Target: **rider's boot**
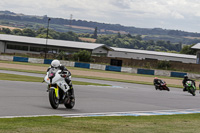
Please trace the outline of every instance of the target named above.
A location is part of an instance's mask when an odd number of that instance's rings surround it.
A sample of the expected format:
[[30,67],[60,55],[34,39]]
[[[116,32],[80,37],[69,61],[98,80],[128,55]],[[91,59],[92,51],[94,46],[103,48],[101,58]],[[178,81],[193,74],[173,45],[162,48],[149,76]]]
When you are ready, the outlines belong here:
[[72,85],[68,86],[71,88],[68,90],[70,98],[73,99],[75,98],[74,94],[74,90]]

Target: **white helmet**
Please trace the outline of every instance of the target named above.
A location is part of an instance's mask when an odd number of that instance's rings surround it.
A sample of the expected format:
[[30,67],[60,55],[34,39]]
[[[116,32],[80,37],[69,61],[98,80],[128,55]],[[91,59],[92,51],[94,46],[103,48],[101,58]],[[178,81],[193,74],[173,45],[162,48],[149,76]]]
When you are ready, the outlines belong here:
[[54,60],[51,62],[51,66],[55,68],[56,68],[60,66],[60,61],[58,60]]

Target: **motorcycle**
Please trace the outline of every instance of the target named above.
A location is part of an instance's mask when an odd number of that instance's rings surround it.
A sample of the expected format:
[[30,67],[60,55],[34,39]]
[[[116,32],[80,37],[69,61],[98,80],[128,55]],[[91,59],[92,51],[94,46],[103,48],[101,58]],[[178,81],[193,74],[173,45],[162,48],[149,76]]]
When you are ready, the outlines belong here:
[[165,90],[170,91],[170,90],[167,86],[166,82],[164,80],[160,80],[160,85],[155,85],[155,89],[157,90],[157,89],[161,90]]
[[64,104],[65,107],[69,109],[72,109],[74,107],[75,103],[75,98],[70,98],[70,95],[68,91],[70,89],[68,85],[65,81],[65,77],[68,76],[68,72],[67,71],[63,71],[53,68],[52,68],[46,73],[48,74],[44,77],[44,81],[47,83],[47,92],[49,92],[49,100],[50,104],[53,109],[57,109],[59,105],[60,104]]
[[195,95],[196,88],[193,82],[191,81],[187,81],[186,83],[186,87],[187,91],[193,95],[194,97]]

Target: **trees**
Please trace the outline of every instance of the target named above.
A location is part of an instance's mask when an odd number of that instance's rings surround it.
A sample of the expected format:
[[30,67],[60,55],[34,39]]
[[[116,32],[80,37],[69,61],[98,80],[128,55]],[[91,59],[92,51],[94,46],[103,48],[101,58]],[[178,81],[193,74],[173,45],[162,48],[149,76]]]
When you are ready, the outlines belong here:
[[[35,37],[39,38],[47,38],[47,34],[40,34]],[[48,39],[54,39],[49,35],[48,35]]]
[[136,39],[141,41],[142,39],[141,35],[136,35],[135,37]]
[[157,64],[157,68],[160,69],[168,69],[172,66],[171,65],[169,61],[159,61]]
[[91,61],[91,53],[89,51],[85,50],[81,50],[78,52],[73,54],[73,57],[75,61],[89,62]]
[[6,34],[11,34],[11,30],[8,28],[2,28],[1,32],[5,33]]
[[92,38],[97,39],[97,27],[95,27],[94,33],[94,37]]
[[112,47],[128,48],[133,49],[151,50],[154,51],[167,51],[165,52],[174,51],[179,52],[181,49],[181,45],[183,44],[177,43],[179,44],[170,43],[170,41],[165,41],[161,40],[157,41],[151,40],[146,41],[142,40],[142,39],[141,35],[137,35],[135,36],[128,34],[122,34],[122,36],[120,33],[113,35],[102,35],[97,38],[96,42],[99,43],[105,44]]
[[185,54],[196,55],[196,51],[190,48],[196,44],[192,44],[194,45],[186,45],[182,48],[180,52],[181,54]]
[[59,34],[58,39],[65,40],[75,41],[79,41],[78,35],[76,33],[69,31],[71,32],[61,33]]
[[[119,31],[117,34],[107,35],[101,35],[97,36],[96,43],[100,43],[105,44],[111,47],[129,48],[132,49],[150,50],[155,51],[164,51],[168,52],[173,51],[180,52],[186,54],[195,54],[195,51],[190,49],[188,48],[190,47],[184,47],[181,51],[182,44],[180,43],[172,43],[169,41],[159,40],[155,41],[153,40],[144,41],[141,35],[121,34]],[[94,37],[97,32],[97,28],[96,26],[94,34],[82,33],[77,34],[71,31],[69,32],[58,32],[52,29],[49,29],[49,34],[48,38],[53,39],[67,40],[74,41],[80,41],[79,38],[80,36],[85,37]],[[34,37],[42,38],[46,38],[47,33],[47,29],[45,28],[41,28],[36,31],[28,28],[22,30],[18,29],[11,30],[7,28],[3,28],[0,32],[3,34],[7,34],[20,35]]]
[[18,29],[13,29],[11,32],[11,34],[16,35],[23,35],[23,34],[22,30]]
[[36,32],[34,30],[27,28],[22,31],[23,32],[23,36],[35,37],[36,36]]
[[67,60],[68,58],[66,52],[62,51],[60,53],[56,55],[56,59],[63,60]]

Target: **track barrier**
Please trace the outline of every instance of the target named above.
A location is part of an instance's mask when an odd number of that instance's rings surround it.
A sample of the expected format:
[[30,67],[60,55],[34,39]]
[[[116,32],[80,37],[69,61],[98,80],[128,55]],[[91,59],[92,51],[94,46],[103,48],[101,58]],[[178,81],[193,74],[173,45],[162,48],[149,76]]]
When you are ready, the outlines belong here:
[[[75,67],[85,68],[90,69],[95,69],[109,71],[123,72],[132,73],[142,74],[151,75],[164,76],[173,77],[177,77],[182,78],[185,76],[183,75],[188,75],[189,78],[199,79],[200,77],[200,75],[199,74],[195,74],[179,72],[171,72],[168,70],[156,70],[146,69],[136,68],[122,67],[116,66],[104,65],[96,64],[84,63],[78,62],[66,61],[62,61],[61,59],[61,63],[66,66]],[[0,55],[0,60],[8,61],[25,62],[35,63],[44,64],[51,64],[52,60],[50,59],[44,59],[30,58],[22,57],[12,56],[8,56]]]

